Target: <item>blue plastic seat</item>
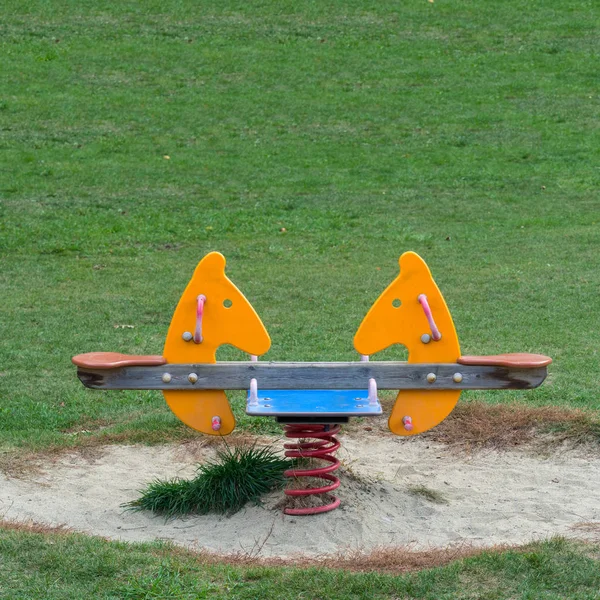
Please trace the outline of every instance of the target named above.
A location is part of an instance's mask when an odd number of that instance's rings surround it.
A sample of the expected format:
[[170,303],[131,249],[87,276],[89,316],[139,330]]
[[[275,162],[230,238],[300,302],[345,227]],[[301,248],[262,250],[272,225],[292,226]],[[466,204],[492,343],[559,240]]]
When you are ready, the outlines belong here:
[[382,410],[379,400],[370,405],[367,390],[265,390],[259,389],[257,405],[247,402],[246,414],[254,416],[289,417],[349,417],[374,416],[382,414]]

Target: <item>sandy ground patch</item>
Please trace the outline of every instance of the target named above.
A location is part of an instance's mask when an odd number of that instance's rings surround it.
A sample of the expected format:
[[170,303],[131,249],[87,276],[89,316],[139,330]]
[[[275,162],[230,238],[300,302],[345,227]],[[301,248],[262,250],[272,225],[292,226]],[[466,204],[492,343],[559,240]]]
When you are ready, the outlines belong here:
[[[387,546],[411,545],[416,549],[467,543],[479,546],[522,543],[555,535],[578,535],[589,530],[598,532],[596,525],[600,520],[600,456],[580,450],[564,450],[543,458],[520,451],[503,452],[485,451],[471,455],[459,454],[431,441],[384,436],[350,437],[341,435],[342,447],[338,455],[352,475],[343,475],[339,495],[343,507],[333,512],[311,517],[285,517],[278,506],[282,492],[270,495],[261,506],[249,506],[232,517],[204,516],[166,521],[161,517],[124,510],[121,505],[138,497],[140,488],[155,478],[192,477],[197,461],[209,459],[214,450],[191,445],[179,447],[110,446],[92,461],[74,453],[44,467],[42,472],[25,478],[10,478],[0,474],[0,518],[66,525],[80,532],[128,541],[168,540],[181,545],[226,553],[245,552],[265,556],[313,555]],[[443,502],[434,502],[414,490],[422,487],[437,492]]]

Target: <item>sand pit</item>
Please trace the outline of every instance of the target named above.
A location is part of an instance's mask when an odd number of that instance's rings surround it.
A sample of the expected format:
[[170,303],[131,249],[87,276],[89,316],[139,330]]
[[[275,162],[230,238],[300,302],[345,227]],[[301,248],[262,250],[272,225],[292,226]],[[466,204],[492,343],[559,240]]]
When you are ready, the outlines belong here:
[[[241,552],[262,556],[315,555],[386,546],[410,545],[416,549],[462,544],[481,546],[522,543],[555,535],[575,535],[589,523],[600,522],[600,456],[583,450],[564,450],[543,458],[523,450],[506,452],[484,451],[468,455],[451,452],[447,447],[425,440],[375,436],[359,437],[341,435],[342,447],[338,455],[347,468],[339,492],[342,508],[319,516],[293,517],[283,515],[279,506],[283,492],[273,494],[260,506],[250,506],[230,517],[206,516],[172,520],[124,510],[121,505],[138,497],[138,491],[150,480],[193,476],[197,462],[212,457],[214,450],[193,444],[180,447],[108,446],[93,461],[74,454],[43,466],[43,471],[24,478],[0,477],[0,518],[65,525],[77,531],[127,541],[169,540],[181,545],[224,553]],[[428,489],[438,494],[433,499],[422,494]]]

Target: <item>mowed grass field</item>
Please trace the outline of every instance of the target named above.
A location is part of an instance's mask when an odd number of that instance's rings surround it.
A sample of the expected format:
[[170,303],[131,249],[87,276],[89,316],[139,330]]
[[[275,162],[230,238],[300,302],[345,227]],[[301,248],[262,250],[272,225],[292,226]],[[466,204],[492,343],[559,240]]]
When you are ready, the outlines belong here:
[[[242,557],[221,564],[212,557],[175,548],[163,543],[145,544],[126,544],[78,535],[38,533],[8,528],[0,533],[0,550],[3,560],[0,582],[11,584],[0,588],[0,599],[79,600],[83,598],[142,600],[195,600],[199,599],[256,600],[270,598],[286,599],[371,600],[420,598],[431,600],[528,598],[597,600],[600,581],[598,566],[598,549],[557,539],[502,552],[495,550],[448,563],[448,556],[441,553],[440,567],[414,572],[418,559],[394,569],[394,560],[382,561],[380,572],[350,560],[338,562],[346,569],[328,569],[305,565],[280,567]],[[427,564],[427,556],[420,556],[421,563]],[[13,578],[3,577],[6,573],[13,574]]]
[[[196,436],[170,414],[159,392],[93,392],[80,385],[69,359],[76,353],[99,350],[159,355],[174,308],[200,257],[215,249],[228,258],[228,274],[253,303],[274,340],[267,358],[281,360],[341,360],[357,358],[351,340],[366,310],[398,272],[398,255],[412,249],[426,258],[453,314],[464,354],[540,351],[555,358],[545,385],[531,392],[465,392],[462,401],[517,402],[599,411],[600,283],[600,149],[598,76],[600,8],[593,0],[536,3],[519,0],[473,1],[218,2],[15,2],[7,0],[0,9],[0,297],[2,321],[0,348],[0,459],[3,463],[35,451],[105,442],[161,442]],[[243,417],[240,395],[233,397],[241,428],[258,432],[278,431],[274,423]],[[223,349],[221,358],[239,358],[236,350]],[[396,348],[381,358],[404,356]]]

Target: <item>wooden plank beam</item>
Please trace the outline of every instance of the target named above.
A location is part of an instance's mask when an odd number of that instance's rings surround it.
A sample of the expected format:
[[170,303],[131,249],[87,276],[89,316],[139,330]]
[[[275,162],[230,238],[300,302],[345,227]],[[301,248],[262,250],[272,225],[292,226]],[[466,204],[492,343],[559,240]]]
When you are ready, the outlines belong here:
[[[94,389],[197,390],[208,389],[239,390],[248,389],[252,378],[256,378],[260,389],[367,389],[369,378],[374,378],[379,389],[405,390],[464,389],[528,389],[538,387],[548,374],[546,367],[524,369],[494,366],[474,366],[455,364],[411,364],[404,362],[372,362],[307,363],[289,362],[221,362],[214,364],[168,364],[160,366],[137,366],[97,370],[79,367],[78,377],[86,387]],[[435,380],[430,382],[431,374],[435,375]]]

